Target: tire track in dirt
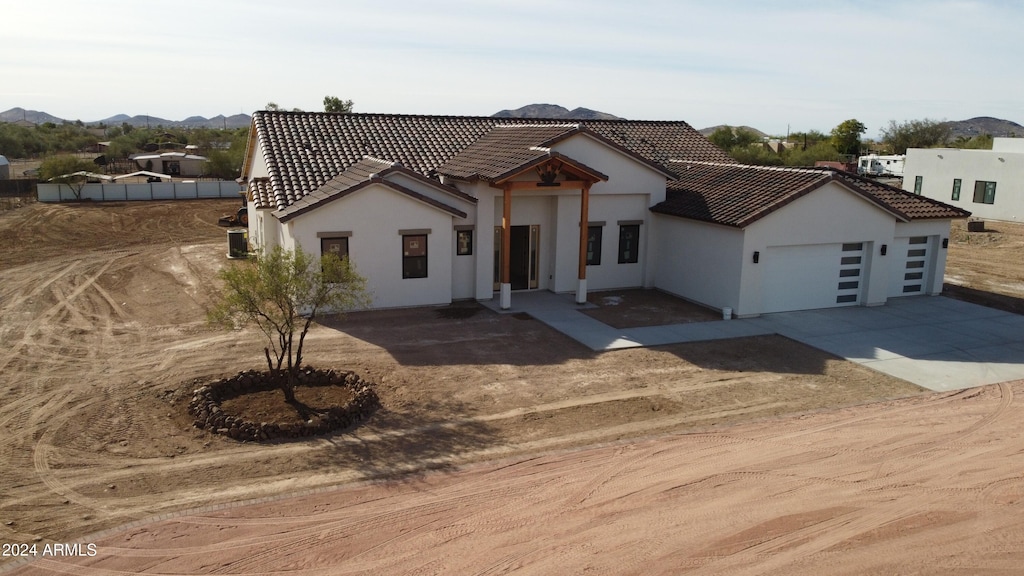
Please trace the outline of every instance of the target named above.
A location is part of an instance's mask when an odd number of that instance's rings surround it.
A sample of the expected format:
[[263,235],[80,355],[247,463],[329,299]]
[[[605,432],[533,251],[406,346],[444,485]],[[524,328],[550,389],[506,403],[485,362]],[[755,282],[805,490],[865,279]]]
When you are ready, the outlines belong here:
[[[1014,395],[1011,387],[1005,383],[999,383],[1000,399],[994,410],[962,431],[954,432],[934,438],[922,445],[914,445],[908,450],[901,450],[890,452],[891,459],[887,458],[880,463],[874,474],[873,479],[889,478],[906,473],[926,463],[910,463],[909,461],[917,457],[950,447],[965,446],[964,440],[996,422],[1005,415],[1013,401]],[[931,459],[927,464],[931,467],[941,466],[945,459],[941,457],[936,459]]]

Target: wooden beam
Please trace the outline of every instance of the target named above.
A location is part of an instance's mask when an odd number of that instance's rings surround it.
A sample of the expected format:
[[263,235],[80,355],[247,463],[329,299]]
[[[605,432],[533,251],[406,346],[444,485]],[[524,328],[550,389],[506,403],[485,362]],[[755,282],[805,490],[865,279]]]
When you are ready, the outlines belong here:
[[590,183],[585,183],[581,195],[580,226],[580,240],[578,270],[578,277],[581,281],[586,279],[587,246],[588,234],[589,193]]
[[506,184],[504,188],[503,195],[502,238],[501,257],[501,284],[510,284],[510,247],[511,206],[512,188],[510,185]]

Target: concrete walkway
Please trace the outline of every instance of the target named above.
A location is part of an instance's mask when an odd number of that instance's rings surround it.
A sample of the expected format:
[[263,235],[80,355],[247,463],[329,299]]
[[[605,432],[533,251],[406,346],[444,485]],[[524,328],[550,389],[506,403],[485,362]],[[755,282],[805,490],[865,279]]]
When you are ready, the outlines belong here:
[[771,314],[757,318],[620,329],[614,328],[579,312],[594,305],[576,305],[573,295],[539,291],[513,294],[511,310],[501,312],[496,301],[481,303],[499,313],[526,313],[596,351],[771,334],[779,334],[846,359],[935,391],[954,390],[1024,378],[1024,316],[1009,313],[943,297],[892,298],[884,307],[853,307]]

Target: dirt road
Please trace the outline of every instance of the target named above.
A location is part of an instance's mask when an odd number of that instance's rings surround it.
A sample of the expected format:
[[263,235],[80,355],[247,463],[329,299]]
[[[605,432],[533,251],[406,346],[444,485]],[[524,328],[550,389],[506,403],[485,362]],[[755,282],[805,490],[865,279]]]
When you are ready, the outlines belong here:
[[95,557],[70,559],[45,558],[17,574],[121,574],[128,572],[199,574],[606,574],[862,575],[867,574],[1016,574],[1024,560],[1024,471],[1021,460],[1024,382],[950,394],[934,395],[725,429],[479,465],[453,474],[437,473],[405,482],[361,485],[241,508],[200,513],[124,530],[88,542],[95,545]]
[[[365,479],[403,479],[357,498],[396,495],[406,487],[441,485],[445,476],[408,476],[410,470],[449,469],[484,460],[526,458],[555,451],[551,465],[581,466],[583,476],[559,471],[528,494],[570,494],[604,472],[571,459],[564,449],[687,430],[704,431],[686,442],[720,437],[709,432],[741,421],[760,421],[749,440],[726,440],[718,449],[686,448],[666,465],[709,457],[696,471],[714,472],[715,460],[728,472],[805,465],[796,477],[822,466],[827,473],[848,457],[878,465],[889,456],[867,450],[873,437],[899,455],[909,453],[946,419],[930,419],[932,405],[963,408],[964,414],[948,416],[968,430],[1012,388],[993,388],[981,396],[955,402],[921,396],[918,388],[775,336],[595,354],[535,321],[480,310],[468,315],[427,309],[359,313],[314,329],[306,356],[317,366],[352,369],[377,383],[383,408],[360,429],[309,441],[260,445],[241,444],[191,428],[184,408],[196,383],[262,365],[261,340],[253,331],[227,333],[209,328],[203,319],[218,269],[226,264],[224,231],[215,225],[218,215],[235,211],[234,200],[108,205],[32,205],[0,214],[0,341],[0,463],[0,543],[59,543],[168,512],[322,488]],[[839,435],[839,447],[818,452],[814,442],[782,443],[797,452],[768,450],[754,438],[806,422],[774,419],[782,414],[809,413],[822,430],[842,430],[843,414],[816,411],[908,396],[927,407],[916,426],[894,429],[882,415]],[[790,495],[756,508],[762,476],[749,476],[742,497],[721,502],[720,517],[742,510],[753,525],[803,510]],[[369,523],[358,530],[362,559],[407,545],[367,511]],[[987,475],[999,499],[1013,482],[1008,471],[972,463],[948,472],[966,480]],[[976,455],[1019,454],[1019,436],[1000,436],[1015,445],[975,445],[979,431],[950,444]],[[691,485],[702,513],[677,522],[697,521],[713,513],[718,480]],[[658,466],[659,454],[615,464],[614,451],[642,450],[621,444],[599,458],[609,467]],[[813,494],[829,503],[840,498],[845,480],[824,474]],[[507,525],[504,513],[493,517],[484,532],[531,525],[525,518]],[[473,468],[498,486],[524,482]],[[536,532],[539,537],[571,536],[570,523],[558,533]],[[711,523],[712,535],[725,536],[727,525]],[[511,489],[489,494],[493,506],[499,499]],[[576,482],[557,490],[558,476]],[[1008,400],[1003,412],[1014,415],[1017,405]],[[637,528],[650,519],[637,520],[620,527]],[[530,470],[531,464],[511,465],[510,471]],[[320,533],[304,531],[301,537],[317,539]]]

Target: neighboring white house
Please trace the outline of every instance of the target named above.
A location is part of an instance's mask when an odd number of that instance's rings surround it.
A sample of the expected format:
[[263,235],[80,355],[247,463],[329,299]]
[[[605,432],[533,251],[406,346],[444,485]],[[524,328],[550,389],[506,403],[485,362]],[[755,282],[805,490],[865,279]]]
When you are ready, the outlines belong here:
[[141,170],[161,173],[176,177],[198,177],[204,174],[208,158],[202,156],[180,152],[164,152],[160,153],[134,155],[131,158]]
[[498,300],[507,309],[517,290],[540,290],[574,294],[581,303],[589,291],[636,287],[657,288],[714,308],[731,308],[739,317],[796,309],[883,304],[889,297],[940,292],[950,220],[970,215],[965,211],[853,175],[827,169],[782,169],[738,165],[685,122],[519,120],[494,118],[279,112],[256,112],[242,174],[248,185],[249,241],[256,248],[300,246],[314,253],[334,252],[348,257],[368,281],[375,308],[443,304],[462,299]]
[[993,150],[974,150],[941,148],[908,149],[903,187],[907,190],[969,210],[977,217],[991,220],[1024,221],[1024,138],[993,138]]

